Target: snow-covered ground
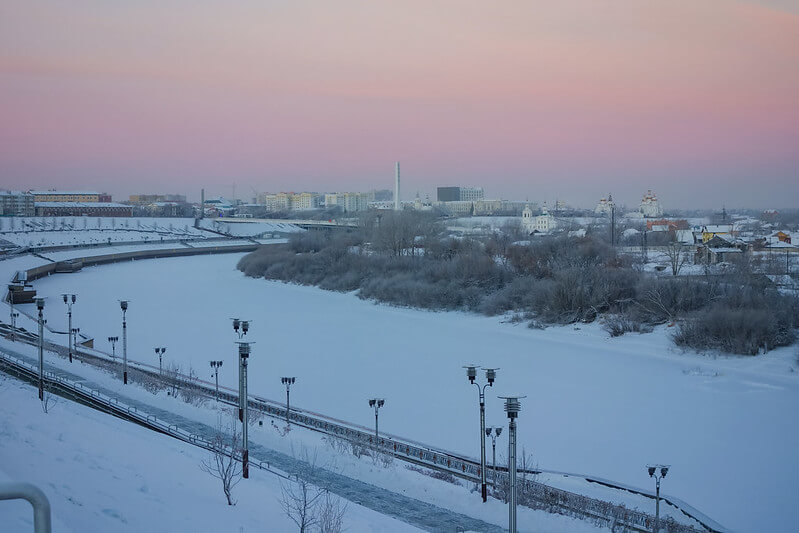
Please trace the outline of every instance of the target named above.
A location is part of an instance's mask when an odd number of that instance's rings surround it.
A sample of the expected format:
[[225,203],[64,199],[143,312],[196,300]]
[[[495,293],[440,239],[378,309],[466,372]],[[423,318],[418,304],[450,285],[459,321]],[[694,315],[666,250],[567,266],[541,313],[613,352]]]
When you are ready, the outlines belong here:
[[[226,504],[219,481],[200,470],[201,461],[210,459],[208,452],[80,405],[61,399],[44,414],[33,387],[0,374],[0,482],[21,481],[34,483],[46,493],[51,503],[55,533],[66,533],[170,531],[177,532],[230,531],[234,532],[291,531],[297,529],[280,507],[280,477],[252,468],[250,478],[236,485],[232,494],[238,505],[231,507]],[[419,531],[412,526],[350,502],[345,517],[345,527],[351,532],[368,531],[392,532]],[[0,501],[0,529],[5,533],[28,533],[33,531],[31,506],[26,501]]]
[[[665,328],[649,334],[610,339],[597,325],[532,330],[497,319],[459,313],[435,313],[376,305],[350,295],[246,278],[234,268],[240,254],[119,263],[36,281],[40,295],[48,296],[47,323],[56,330],[66,326],[66,310],[55,296],[67,291],[79,294],[74,311],[75,326],[99,339],[121,334],[118,299],[128,298],[129,352],[134,359],[156,361],[153,346],[167,346],[167,360],[205,370],[210,359],[225,360],[219,382],[236,387],[236,354],[230,316],[253,320],[248,340],[256,342],[250,362],[250,392],[279,400],[285,395],[279,376],[296,375],[292,404],[369,426],[374,414],[365,400],[376,395],[387,398],[380,415],[380,429],[473,456],[477,456],[477,392],[468,383],[461,365],[473,363],[500,367],[496,386],[487,393],[487,425],[506,425],[499,394],[526,394],[519,423],[519,440],[541,468],[590,474],[641,487],[650,487],[644,466],[651,461],[673,465],[662,491],[683,499],[726,526],[738,531],[791,531],[794,475],[799,469],[799,427],[796,422],[799,388],[795,346],[755,358],[707,357],[675,350]],[[504,452],[504,435],[497,447]]]
[[37,247],[70,246],[130,242],[158,242],[162,240],[193,239],[211,238],[212,234],[194,228],[194,219],[186,218],[76,217],[10,217],[5,219],[0,219],[0,238],[19,246]]

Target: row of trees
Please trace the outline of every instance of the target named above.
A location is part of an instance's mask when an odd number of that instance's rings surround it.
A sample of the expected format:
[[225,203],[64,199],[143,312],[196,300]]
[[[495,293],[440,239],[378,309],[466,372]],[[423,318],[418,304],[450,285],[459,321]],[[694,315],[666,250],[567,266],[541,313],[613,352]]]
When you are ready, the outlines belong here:
[[[423,213],[409,212],[364,215],[357,231],[345,234],[305,233],[293,235],[285,248],[267,246],[243,257],[238,266],[246,275],[309,285],[337,291],[356,291],[359,297],[397,305],[440,310],[464,310],[493,315],[511,312],[537,325],[615,319],[614,332],[644,331],[655,325],[679,320],[678,344],[699,349],[716,349],[731,353],[752,354],[793,342],[799,316],[796,298],[778,293],[752,272],[751,266],[744,261],[723,275],[677,276],[688,257],[685,249],[677,243],[664,249],[673,276],[667,279],[642,272],[637,266],[638,257],[622,254],[609,244],[605,231],[575,238],[563,235],[518,241],[512,232],[501,231],[486,237],[454,237],[447,235],[439,221]],[[750,311],[761,318],[750,322],[750,333],[744,336],[716,326],[721,316],[747,322]]]

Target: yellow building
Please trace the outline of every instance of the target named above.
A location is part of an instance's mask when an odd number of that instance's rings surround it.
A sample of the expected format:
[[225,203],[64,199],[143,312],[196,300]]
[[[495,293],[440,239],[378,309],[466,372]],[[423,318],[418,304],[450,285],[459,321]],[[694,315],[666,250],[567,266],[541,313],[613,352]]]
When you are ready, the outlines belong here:
[[705,243],[717,236],[728,239],[733,236],[735,233],[732,225],[708,225],[702,227],[702,242]]
[[48,191],[30,191],[34,196],[35,202],[100,202],[100,193],[92,191],[63,191],[52,190]]

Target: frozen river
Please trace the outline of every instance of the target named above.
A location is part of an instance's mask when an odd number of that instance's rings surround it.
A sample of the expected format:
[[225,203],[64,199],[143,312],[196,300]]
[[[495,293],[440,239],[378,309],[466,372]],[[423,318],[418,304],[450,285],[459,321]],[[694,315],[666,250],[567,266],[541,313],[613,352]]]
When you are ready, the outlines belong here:
[[[190,364],[202,377],[210,376],[209,359],[224,360],[219,382],[237,387],[235,336],[229,318],[236,317],[253,320],[247,340],[255,343],[250,361],[250,392],[278,400],[286,397],[280,376],[296,376],[291,404],[367,426],[375,423],[366,399],[376,396],[387,398],[380,415],[381,430],[467,454],[479,456],[477,390],[467,382],[463,365],[469,363],[500,367],[496,386],[487,390],[487,425],[506,425],[499,394],[526,394],[519,422],[519,442],[542,468],[592,474],[645,488],[651,484],[644,467],[649,461],[673,465],[662,490],[685,500],[729,528],[745,531],[788,531],[792,522],[793,479],[799,470],[799,415],[799,378],[794,347],[756,358],[714,358],[682,353],[672,346],[665,327],[654,333],[611,339],[595,325],[534,330],[490,318],[460,313],[436,313],[376,305],[351,295],[247,278],[234,268],[241,254],[140,261],[90,268],[74,274],[54,276],[35,282],[40,295],[48,297],[46,315],[52,329],[66,329],[66,308],[58,296],[66,291],[78,295],[73,324],[97,339],[97,347],[104,350],[107,336],[121,336],[121,313],[117,299],[128,299],[129,357],[157,364],[154,346],[167,346],[166,361],[179,363],[186,372]],[[503,435],[497,451],[507,446]]]

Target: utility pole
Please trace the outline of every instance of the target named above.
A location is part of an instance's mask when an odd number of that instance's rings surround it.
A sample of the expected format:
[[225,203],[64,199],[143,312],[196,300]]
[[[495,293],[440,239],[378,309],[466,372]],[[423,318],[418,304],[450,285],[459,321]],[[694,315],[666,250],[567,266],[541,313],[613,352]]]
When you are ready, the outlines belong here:
[[38,331],[39,337],[38,341],[39,369],[39,381],[38,386],[39,390],[38,392],[40,401],[44,401],[43,376],[43,358],[44,336],[44,327],[45,321],[43,317],[44,302],[44,298],[36,298],[36,302],[38,313]]
[[12,289],[13,285],[9,285],[9,298],[10,308],[11,330],[11,339],[14,343],[16,339],[16,319],[20,313],[14,311],[14,290]]
[[119,302],[120,304],[123,315],[122,327],[123,329],[123,384],[127,384],[127,340],[126,317],[126,312],[128,308],[128,301],[124,300]]

